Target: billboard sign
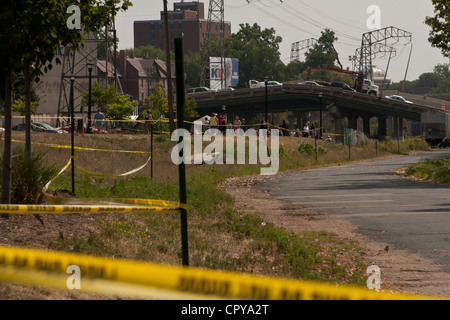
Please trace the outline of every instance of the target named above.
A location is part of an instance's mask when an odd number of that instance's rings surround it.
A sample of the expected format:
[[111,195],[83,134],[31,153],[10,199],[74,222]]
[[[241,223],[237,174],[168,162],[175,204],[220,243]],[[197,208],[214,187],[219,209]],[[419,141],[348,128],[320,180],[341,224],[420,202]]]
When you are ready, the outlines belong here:
[[[233,87],[239,84],[239,60],[236,58],[225,58],[223,69],[221,63],[221,57],[210,57],[210,89],[219,89],[223,87]],[[223,86],[222,83],[222,78],[223,80]]]

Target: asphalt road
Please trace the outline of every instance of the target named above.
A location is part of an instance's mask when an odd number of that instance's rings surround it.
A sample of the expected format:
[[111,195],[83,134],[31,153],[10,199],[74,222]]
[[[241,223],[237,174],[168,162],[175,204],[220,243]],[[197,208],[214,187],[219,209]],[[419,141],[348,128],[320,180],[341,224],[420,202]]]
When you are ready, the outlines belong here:
[[320,213],[332,215],[342,215],[346,217],[352,222],[359,226],[359,232],[381,242],[391,244],[397,248],[406,249],[430,259],[442,266],[442,271],[450,273],[450,186],[416,181],[400,177],[395,174],[395,169],[427,159],[450,158],[450,149],[442,149],[419,155],[403,156],[368,162],[355,163],[312,170],[277,176],[264,186],[274,197],[305,207],[313,209]]

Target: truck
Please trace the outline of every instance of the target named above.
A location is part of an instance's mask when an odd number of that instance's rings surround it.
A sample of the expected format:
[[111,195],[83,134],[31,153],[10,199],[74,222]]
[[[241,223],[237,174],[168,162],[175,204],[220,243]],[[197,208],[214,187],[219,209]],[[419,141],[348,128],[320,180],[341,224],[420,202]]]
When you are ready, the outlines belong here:
[[423,138],[432,146],[450,146],[450,114],[448,111],[436,109],[437,110],[433,110],[427,111],[421,114],[421,133]]
[[366,94],[378,96],[379,92],[379,86],[374,84],[374,82],[373,81],[368,79],[364,79],[362,88],[361,92],[364,93],[368,93]]

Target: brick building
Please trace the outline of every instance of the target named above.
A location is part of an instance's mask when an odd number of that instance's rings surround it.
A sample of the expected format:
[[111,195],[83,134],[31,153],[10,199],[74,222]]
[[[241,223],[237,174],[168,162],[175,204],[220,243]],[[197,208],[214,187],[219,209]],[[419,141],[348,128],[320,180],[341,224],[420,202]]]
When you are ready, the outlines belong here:
[[[121,88],[125,94],[129,94],[133,100],[137,101],[141,104],[146,100],[144,99],[153,93],[157,83],[162,83],[167,93],[168,78],[166,63],[162,60],[150,58],[141,58],[127,57],[125,50],[121,50],[117,56],[117,68]],[[171,74],[172,84],[175,85],[175,68],[174,63],[172,63]]]
[[[183,33],[184,35],[184,49],[185,53],[200,51],[207,33],[207,19],[205,19],[204,7],[204,3],[200,2],[182,2],[174,3],[174,10],[168,12],[170,40],[171,50],[173,50],[174,38]],[[161,10],[161,20],[156,20],[134,21],[134,47],[150,45],[165,50],[165,35],[164,12]],[[220,23],[213,22],[211,30],[214,35],[220,36]],[[225,22],[224,36],[227,38],[231,36],[231,22]]]

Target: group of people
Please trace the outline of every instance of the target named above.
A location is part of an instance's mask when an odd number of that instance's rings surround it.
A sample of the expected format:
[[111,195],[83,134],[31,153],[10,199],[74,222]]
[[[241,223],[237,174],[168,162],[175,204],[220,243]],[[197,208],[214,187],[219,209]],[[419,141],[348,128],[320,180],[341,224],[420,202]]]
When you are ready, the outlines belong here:
[[222,115],[222,113],[216,114],[218,113],[213,113],[211,117],[209,119],[205,117],[203,123],[203,132],[204,132],[209,129],[217,129],[224,133],[227,129],[232,129],[236,130],[241,129],[246,130],[246,122],[244,117],[241,121],[239,117],[240,116],[236,116],[233,122],[229,121],[227,121],[226,117]]

